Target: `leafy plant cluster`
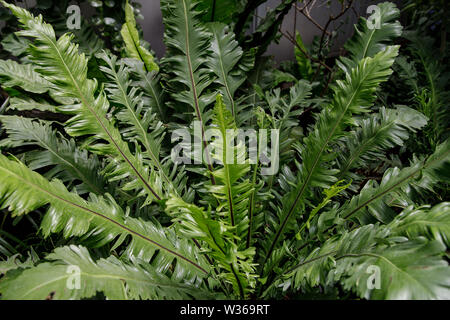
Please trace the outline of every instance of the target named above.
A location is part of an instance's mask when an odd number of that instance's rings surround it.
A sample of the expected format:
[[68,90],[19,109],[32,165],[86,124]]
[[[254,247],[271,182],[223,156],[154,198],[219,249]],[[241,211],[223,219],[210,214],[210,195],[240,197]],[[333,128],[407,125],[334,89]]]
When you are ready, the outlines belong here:
[[[52,24],[58,36],[69,31],[75,35],[74,41],[80,45],[80,49],[87,54],[91,55],[102,49],[107,48],[116,53],[120,53],[122,46],[122,39],[120,35],[120,31],[122,26],[125,21],[125,0],[109,0],[105,1],[93,0],[79,0],[75,2],[66,0],[61,1],[47,0],[41,0],[36,2],[35,6],[28,8],[36,16],[42,13],[48,23]],[[19,26],[17,20],[6,8],[0,7],[0,19],[6,24],[1,32],[3,40],[1,42],[3,49],[1,58],[8,58],[8,54],[18,57],[25,53],[27,45],[25,39],[16,37],[13,33],[19,30]],[[89,15],[81,15],[81,29],[68,30],[67,21],[73,12],[67,12],[68,7],[74,4],[79,6],[83,12],[88,11]],[[142,18],[140,11],[140,4],[132,2],[136,16]]]
[[[140,38],[131,4],[126,3],[124,22],[120,33],[126,50],[121,58],[108,49],[86,54],[71,33],[59,34],[42,17],[3,1],[22,27],[16,35],[25,48],[19,60],[0,60],[1,87],[9,94],[1,109],[0,206],[4,213],[1,231],[0,294],[3,299],[67,299],[96,298],[121,299],[257,299],[282,298],[448,299],[450,295],[450,271],[447,254],[450,230],[450,205],[447,198],[450,166],[446,72],[430,52],[432,45],[420,49],[412,31],[401,26],[399,9],[391,2],[380,3],[380,29],[369,29],[366,18],[360,18],[353,36],[345,45],[346,54],[329,61],[296,38],[297,61],[277,70],[269,58],[260,55],[269,29],[243,38],[238,16],[260,1],[249,1],[241,7],[219,7],[220,1],[161,0],[165,29],[166,54],[159,62]],[[263,175],[264,163],[251,161],[248,148],[226,132],[238,128],[260,130],[279,129],[279,171],[274,175]],[[195,124],[201,128],[193,140],[207,151],[202,165],[174,163],[169,155],[178,142],[170,134],[181,127],[195,134]],[[81,271],[81,289],[67,288],[69,266],[78,266]],[[205,133],[211,127],[226,137],[209,142]],[[277,142],[258,136],[259,149]],[[215,12],[233,8],[237,13],[217,14],[225,22],[217,21]],[[379,270],[379,286],[374,286],[371,270]],[[231,157],[246,162],[228,161],[228,146],[233,145]],[[36,232],[34,236],[19,234],[28,228]],[[282,7],[274,9],[277,17],[285,11]],[[318,76],[326,69],[327,76],[323,80]]]

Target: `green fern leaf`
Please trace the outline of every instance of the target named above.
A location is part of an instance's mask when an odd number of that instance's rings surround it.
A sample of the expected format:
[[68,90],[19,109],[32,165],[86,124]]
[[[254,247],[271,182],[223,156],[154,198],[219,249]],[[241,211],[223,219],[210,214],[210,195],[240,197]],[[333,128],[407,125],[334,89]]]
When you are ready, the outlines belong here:
[[[112,256],[94,261],[85,247],[72,245],[70,246],[57,248],[46,257],[46,262],[25,270],[11,281],[8,276],[0,282],[0,291],[2,298],[10,300],[43,300],[49,297],[53,300],[68,300],[94,297],[97,292],[102,292],[108,299],[117,300],[140,299],[189,299],[193,298],[204,299],[210,296],[200,288],[177,282],[160,273],[150,265],[143,264],[138,261],[134,263],[127,263]],[[79,275],[79,279],[75,278]]]
[[[108,119],[109,103],[102,89],[96,97],[97,87],[97,81],[87,79],[87,60],[84,54],[79,54],[76,46],[71,41],[73,37],[66,33],[57,40],[52,26],[42,21],[42,16],[35,17],[26,10],[7,3],[1,2],[7,7],[18,17],[19,21],[25,29],[17,33],[20,35],[35,38],[34,45],[29,49],[38,71],[51,82],[56,83],[63,89],[57,92],[57,96],[65,99],[69,98],[78,100],[80,104],[73,104],[64,106],[64,111],[75,116],[66,123],[66,131],[73,136],[93,135],[90,141],[90,149],[100,154],[114,155],[116,161],[112,163],[108,174],[110,181],[122,180],[128,176],[132,179],[124,185],[123,190],[138,190],[139,194],[147,197],[148,202],[161,199],[161,192],[160,187],[149,174],[148,169],[144,165],[140,156],[133,156],[127,144],[122,140],[119,130]],[[101,142],[106,140],[108,144]]]
[[425,236],[431,240],[437,240],[448,247],[450,246],[450,203],[446,202],[430,208],[417,208],[409,207],[396,217],[394,221],[390,224],[394,234],[403,235],[411,239],[416,237]]
[[38,146],[45,150],[28,151],[26,154],[28,165],[32,170],[36,170],[50,166],[54,166],[54,168],[46,173],[46,177],[50,179],[56,176],[66,184],[78,180],[83,181],[82,185],[76,185],[78,193],[83,194],[89,192],[100,194],[105,194],[105,182],[103,177],[98,173],[101,171],[100,160],[95,156],[89,155],[86,150],[82,151],[76,145],[74,140],[68,140],[51,128],[49,124],[44,123],[26,118],[14,116],[1,116],[0,120],[9,137],[3,140],[1,145],[10,148],[28,146]]
[[379,112],[370,116],[359,123],[359,127],[349,135],[347,135],[337,144],[341,150],[338,156],[338,165],[340,172],[337,179],[342,179],[347,176],[355,182],[360,182],[359,176],[355,174],[348,174],[351,169],[358,168],[366,168],[368,164],[378,161],[385,156],[384,151],[395,146],[403,146],[405,140],[409,138],[408,131],[415,132],[425,126],[427,122],[427,118],[421,113],[405,106],[397,106],[397,109],[392,109],[380,108]]
[[127,54],[130,58],[133,58],[144,62],[145,69],[147,72],[154,71],[158,71],[159,69],[158,65],[154,62],[154,58],[150,52],[140,44],[139,34],[136,25],[136,21],[134,15],[133,9],[127,0],[125,6],[125,23],[122,27],[121,32],[122,37],[124,41]]
[[253,67],[252,63],[243,64],[244,53],[235,39],[234,33],[228,29],[226,25],[218,22],[207,24],[213,36],[211,44],[211,53],[208,57],[207,64],[210,69],[214,72],[217,77],[216,82],[221,86],[220,91],[223,97],[225,105],[229,107],[234,118],[236,119],[239,112],[237,102],[235,98],[236,92],[246,79],[245,72],[249,70]]
[[[285,274],[290,279],[284,286],[297,288],[306,284],[313,286],[320,284],[332,284],[336,281],[341,283],[346,290],[354,290],[361,297],[372,299],[447,299],[450,295],[450,269],[445,261],[441,257],[445,249],[443,245],[436,241],[429,241],[423,238],[418,238],[413,240],[401,239],[391,236],[390,226],[367,225],[334,237],[326,241],[321,247],[314,250],[306,257],[302,257],[298,263]],[[375,271],[379,280],[379,288],[370,277]],[[276,285],[282,285],[277,281]]]
[[118,238],[116,246],[124,242],[127,235],[132,238],[124,254],[131,259],[138,257],[146,262],[155,259],[155,267],[162,272],[166,272],[175,258],[178,263],[173,272],[175,277],[190,279],[207,276],[209,267],[194,248],[185,241],[179,240],[169,228],[165,232],[158,224],[126,217],[121,209],[109,195],[107,200],[92,194],[89,202],[85,200],[76,194],[69,192],[59,180],[54,180],[50,182],[18,161],[10,160],[0,154],[0,194],[2,209],[6,208],[15,215],[23,215],[50,203],[50,206],[41,224],[41,230],[45,237],[52,233],[63,232],[65,237],[84,237],[91,246],[99,247]]
[[402,27],[399,21],[393,21],[400,16],[400,11],[393,2],[383,2],[377,5],[378,14],[375,14],[375,25],[370,28],[369,27],[370,22],[361,16],[359,24],[355,28],[355,35],[346,43],[345,48],[350,54],[350,58],[343,57],[336,63],[346,72],[348,72],[357,65],[358,61],[367,57],[374,57],[379,51],[384,51],[394,38],[399,37],[402,33]]
[[40,75],[34,71],[31,65],[20,64],[15,61],[11,60],[3,61],[5,60],[0,60],[0,80],[3,88],[12,88],[17,86],[29,92],[41,94],[46,92],[51,88],[51,83],[46,80]]
[[315,127],[304,141],[301,151],[303,162],[298,184],[283,200],[282,209],[277,212],[276,223],[270,230],[266,253],[264,260],[267,261],[284,233],[295,224],[290,223],[292,217],[301,214],[305,199],[310,191],[310,187],[323,187],[328,188],[338,180],[334,177],[338,170],[326,168],[323,164],[336,156],[327,152],[330,144],[343,134],[343,130],[347,125],[352,123],[352,115],[367,112],[375,98],[374,93],[378,85],[386,80],[392,72],[391,67],[398,52],[398,47],[392,46],[379,53],[372,58],[364,58],[346,77],[345,81],[338,81],[337,86],[333,88],[334,96],[331,105],[323,110],[320,114]]
[[128,68],[122,63],[117,63],[117,57],[102,53],[97,56],[108,64],[99,68],[106,74],[110,81],[106,86],[106,90],[111,101],[121,107],[120,111],[116,114],[119,124],[127,126],[122,132],[126,139],[132,142],[139,142],[144,148],[142,151],[145,158],[149,160],[150,169],[156,168],[157,172],[150,172],[150,176],[159,175],[159,179],[164,187],[167,194],[172,193],[180,195],[183,188],[184,173],[180,171],[176,172],[175,182],[170,174],[170,164],[164,164],[160,161],[161,145],[165,133],[162,122],[156,121],[151,109],[146,109],[141,102],[141,95],[136,87],[131,88],[131,82]]

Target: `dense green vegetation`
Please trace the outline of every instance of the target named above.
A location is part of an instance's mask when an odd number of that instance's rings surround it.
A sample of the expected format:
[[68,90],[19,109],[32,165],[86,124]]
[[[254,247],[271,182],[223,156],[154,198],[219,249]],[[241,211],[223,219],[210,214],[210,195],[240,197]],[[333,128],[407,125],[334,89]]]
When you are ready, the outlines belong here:
[[[245,33],[253,6],[265,1],[243,1],[235,6],[224,6],[221,1],[161,0],[167,52],[161,60],[155,58],[148,44],[141,40],[131,4],[123,3],[121,26],[112,28],[114,43],[104,43],[98,30],[98,43],[92,46],[93,37],[82,38],[82,32],[62,33],[43,16],[1,1],[17,20],[21,31],[4,38],[0,74],[0,83],[4,97],[0,111],[0,205],[2,216],[0,231],[0,293],[2,299],[71,299],[94,298],[125,299],[450,299],[450,269],[447,262],[450,233],[450,208],[448,183],[450,174],[448,59],[443,12],[422,9],[422,1],[411,1],[402,12],[390,1],[379,4],[379,28],[371,28],[367,18],[360,17],[352,38],[345,45],[342,57],[329,56],[333,38],[325,32],[307,47],[299,36],[290,35],[295,45],[296,60],[276,66],[263,52],[279,35],[278,30],[285,14],[296,1],[285,1],[272,11],[253,34]],[[259,158],[252,162],[251,151],[242,144],[234,144],[237,134],[226,134],[234,129],[278,130],[279,137],[258,135],[258,156],[267,143],[274,153],[279,142],[279,170],[267,175],[267,164]],[[196,143],[208,151],[201,164],[176,164],[170,156],[178,141],[170,137],[181,128],[195,136]],[[81,270],[79,288],[69,287],[73,265]],[[213,127],[225,139],[210,141],[205,132]],[[341,1],[343,15],[354,1]]]

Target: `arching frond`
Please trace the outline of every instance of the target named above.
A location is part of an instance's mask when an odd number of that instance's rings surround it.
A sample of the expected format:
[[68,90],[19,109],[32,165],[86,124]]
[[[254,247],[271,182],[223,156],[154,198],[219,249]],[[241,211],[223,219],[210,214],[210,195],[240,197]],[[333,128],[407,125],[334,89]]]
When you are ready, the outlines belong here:
[[359,23],[355,28],[355,35],[346,43],[345,48],[350,54],[350,58],[342,57],[338,62],[339,66],[346,72],[350,72],[350,70],[356,66],[358,61],[367,57],[373,57],[379,52],[385,50],[387,46],[391,43],[393,39],[399,37],[402,33],[402,26],[398,20],[400,13],[400,11],[393,2],[382,2],[377,5],[372,17],[368,19],[361,17]]
[[380,52],[373,58],[366,58],[360,61],[358,65],[346,77],[345,81],[338,81],[337,86],[333,88],[334,94],[332,103],[320,113],[316,125],[304,142],[301,151],[301,156],[303,161],[297,185],[283,198],[282,207],[277,213],[277,223],[270,228],[268,239],[265,246],[267,250],[263,261],[269,259],[273,251],[287,229],[295,225],[290,223],[293,216],[298,216],[302,213],[305,203],[305,199],[313,187],[329,187],[338,180],[334,177],[338,171],[325,166],[327,162],[336,156],[327,152],[332,142],[336,141],[338,137],[342,136],[344,128],[352,122],[352,115],[367,112],[375,98],[374,93],[378,85],[386,80],[392,72],[391,67],[398,52],[398,47],[387,47],[385,51]]
[[33,121],[32,119],[14,116],[1,116],[0,121],[9,137],[3,140],[1,145],[10,148],[14,147],[33,146],[38,146],[44,150],[27,151],[26,156],[29,168],[36,170],[50,166],[55,166],[45,174],[47,178],[57,177],[65,183],[70,183],[75,180],[79,180],[83,183],[77,186],[77,191],[81,194],[88,192],[92,192],[96,194],[104,194],[106,191],[105,179],[99,173],[102,169],[99,159],[94,155],[89,155],[86,150],[80,150],[76,145],[73,139],[69,140],[65,138],[55,130],[52,129],[49,123],[44,123],[41,121]]
[[98,56],[108,65],[99,67],[106,74],[110,81],[106,85],[106,89],[109,99],[120,107],[116,115],[120,125],[125,126],[122,132],[126,140],[139,143],[142,148],[142,154],[144,158],[149,165],[150,169],[155,171],[150,172],[149,176],[159,176],[158,183],[161,183],[166,194],[174,193],[180,195],[182,194],[186,183],[185,174],[180,170],[175,172],[175,174],[171,174],[170,162],[164,164],[161,160],[161,145],[165,132],[162,122],[156,120],[152,109],[145,106],[142,101],[142,94],[137,87],[131,87],[131,82],[128,68],[124,64],[117,61],[117,57],[103,53]]
[[387,109],[382,107],[377,114],[373,114],[366,118],[360,121],[359,126],[350,134],[345,136],[337,143],[340,150],[338,156],[338,164],[339,172],[338,179],[349,177],[355,182],[359,182],[358,175],[350,173],[350,170],[357,168],[367,168],[368,165],[378,161],[385,156],[385,151],[396,146],[403,146],[405,140],[409,139],[409,131],[414,132],[424,127],[427,122],[427,118],[421,113],[405,106],[397,106],[397,109]]
[[154,269],[151,265],[137,262],[131,263],[120,260],[113,256],[94,261],[85,247],[72,245],[70,246],[57,248],[45,258],[50,262],[41,263],[36,266],[23,270],[20,275],[14,277],[14,281],[10,281],[7,274],[5,279],[0,284],[0,291],[4,299],[13,300],[46,300],[49,296],[53,300],[62,300],[90,298],[101,292],[109,299],[114,300],[143,299],[190,299],[194,298],[201,299],[212,298],[203,289],[177,282]]
[[43,77],[38,73],[34,71],[32,65],[22,64],[12,60],[0,60],[0,79],[2,87],[6,88],[19,87],[26,91],[39,94],[47,92],[51,88],[51,83],[49,82]]

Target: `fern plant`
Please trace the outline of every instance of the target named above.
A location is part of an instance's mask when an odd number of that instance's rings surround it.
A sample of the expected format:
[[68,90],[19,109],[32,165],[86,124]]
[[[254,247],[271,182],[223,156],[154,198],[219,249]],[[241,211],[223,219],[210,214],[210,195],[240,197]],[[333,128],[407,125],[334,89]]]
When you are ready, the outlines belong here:
[[[2,85],[13,96],[0,120],[4,132],[0,145],[0,206],[15,218],[43,212],[38,234],[45,238],[58,237],[52,252],[29,253],[26,260],[8,251],[0,265],[0,291],[2,299],[78,299],[95,297],[98,292],[110,299],[253,299],[330,295],[339,299],[339,291],[367,299],[450,299],[450,269],[446,260],[450,229],[450,203],[428,204],[423,196],[433,192],[435,186],[450,178],[450,140],[441,141],[431,154],[414,156],[395,167],[386,158],[393,147],[402,146],[412,133],[421,131],[430,119],[420,111],[404,106],[382,105],[376,94],[379,87],[389,79],[399,48],[391,43],[399,34],[398,11],[392,3],[381,4],[382,29],[364,29],[364,17],[348,46],[349,55],[339,60],[341,72],[328,97],[317,98],[311,93],[316,84],[299,78],[290,89],[275,88],[263,66],[254,65],[254,55],[243,51],[225,24],[202,22],[198,0],[162,0],[168,54],[159,62],[140,43],[131,6],[127,3],[125,24],[122,33],[128,56],[120,58],[107,51],[97,52],[102,80],[88,77],[88,57],[80,51],[69,33],[57,37],[52,26],[23,9],[1,1],[17,17],[22,27],[19,36],[27,39],[27,57],[20,63],[0,60]],[[168,135],[182,128],[194,134],[194,143],[204,147],[204,162],[178,164],[170,158],[177,141]],[[237,133],[238,128],[280,132],[267,138],[258,134],[256,155],[261,156],[267,143],[276,156],[279,148],[279,169],[268,175],[264,156],[255,161]],[[26,108],[61,114],[68,119],[62,122],[21,116]],[[68,286],[75,266],[79,272],[80,286]],[[213,129],[222,139],[208,140],[207,129]],[[375,167],[384,173],[374,178],[367,174]],[[308,123],[303,123],[306,110],[313,110]],[[378,270],[375,284],[370,270]],[[196,154],[188,154],[189,160],[196,160]]]

